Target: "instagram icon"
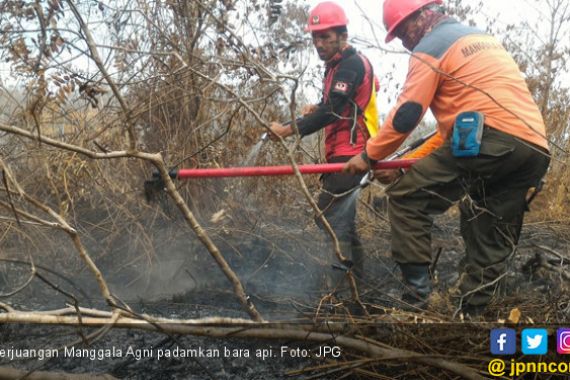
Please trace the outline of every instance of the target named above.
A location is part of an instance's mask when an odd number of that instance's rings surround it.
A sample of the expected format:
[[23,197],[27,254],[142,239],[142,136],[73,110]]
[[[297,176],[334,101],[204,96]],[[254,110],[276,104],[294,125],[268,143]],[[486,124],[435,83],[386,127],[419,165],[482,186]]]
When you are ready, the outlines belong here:
[[570,329],[568,328],[559,328],[557,331],[557,350],[558,354],[570,354]]

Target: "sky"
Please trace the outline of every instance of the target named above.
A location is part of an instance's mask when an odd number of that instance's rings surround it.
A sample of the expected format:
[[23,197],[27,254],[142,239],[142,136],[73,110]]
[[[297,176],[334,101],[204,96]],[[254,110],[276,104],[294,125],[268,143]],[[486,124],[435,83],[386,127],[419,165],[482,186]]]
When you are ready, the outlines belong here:
[[[369,58],[380,81],[381,92],[387,96],[379,96],[379,104],[381,113],[387,113],[395,98],[398,87],[403,84],[407,69],[409,57],[397,39],[389,44],[384,43],[385,32],[382,21],[382,0],[337,0],[338,4],[344,8],[349,19],[349,35],[353,44]],[[531,4],[541,4],[534,0],[517,0],[517,6],[513,8],[512,1],[481,0],[484,5],[482,11],[477,15],[480,22],[479,26],[484,29],[486,20],[492,16],[497,16],[498,22],[505,24],[524,20],[535,21],[539,19],[541,10],[533,8]],[[288,0],[304,4],[311,9],[322,0]],[[5,77],[9,72],[7,66],[0,64],[0,78]],[[319,63],[317,55],[312,53],[311,60],[315,65]],[[464,3],[476,5],[480,0],[463,0]],[[314,95],[312,101],[318,101],[319,93],[315,87]],[[321,87],[319,82],[316,87]]]

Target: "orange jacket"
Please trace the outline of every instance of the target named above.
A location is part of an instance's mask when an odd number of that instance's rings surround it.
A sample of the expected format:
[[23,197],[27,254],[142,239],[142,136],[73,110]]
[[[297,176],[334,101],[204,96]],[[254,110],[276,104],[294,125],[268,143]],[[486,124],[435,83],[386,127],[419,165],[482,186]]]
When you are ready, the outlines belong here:
[[[421,120],[428,107],[430,107],[438,123],[438,129],[442,139],[447,139],[451,132],[456,116],[463,111],[478,111],[484,114],[486,125],[512,135],[541,147],[548,149],[543,119],[514,60],[496,39],[473,28],[464,26],[453,19],[447,19],[434,27],[432,31],[423,38],[413,51],[406,80],[396,105],[391,111],[376,137],[368,140],[366,151],[369,158],[379,160],[385,158],[397,149]],[[503,108],[475,87],[492,96]],[[461,83],[449,76],[459,79]]]

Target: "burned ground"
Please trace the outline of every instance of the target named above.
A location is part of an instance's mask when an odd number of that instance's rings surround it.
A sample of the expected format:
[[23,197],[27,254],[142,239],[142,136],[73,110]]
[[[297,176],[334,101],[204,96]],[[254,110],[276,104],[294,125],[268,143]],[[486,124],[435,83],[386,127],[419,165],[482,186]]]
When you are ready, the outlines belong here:
[[[551,326],[568,321],[569,313],[567,248],[566,227],[555,224],[532,223],[525,226],[520,245],[497,299],[481,316],[467,317],[457,312],[457,301],[449,297],[449,291],[457,277],[457,268],[462,252],[462,244],[453,211],[436,220],[433,245],[438,257],[436,268],[436,291],[429,310],[425,312],[403,311],[399,298],[402,289],[397,268],[389,256],[389,228],[384,222],[368,223],[369,214],[361,212],[364,239],[368,256],[364,273],[358,280],[362,300],[371,316],[366,318],[344,290],[335,298],[323,298],[327,293],[326,278],[331,276],[342,284],[343,273],[331,268],[330,248],[310,219],[277,225],[259,217],[257,221],[239,222],[230,214],[213,236],[225,256],[242,281],[251,300],[266,320],[299,323],[347,322],[343,335],[364,336],[386,345],[426,355],[437,355],[485,371],[482,365],[488,358],[488,332],[490,327],[508,324],[513,310],[520,310],[519,326],[535,323]],[[122,350],[122,355],[99,359],[58,356],[49,360],[12,360],[0,357],[0,365],[20,368],[72,373],[103,373],[126,379],[274,379],[294,375],[298,378],[373,378],[374,373],[390,378],[407,379],[435,376],[441,371],[430,366],[399,361],[356,363],[365,358],[361,353],[343,348],[341,357],[316,358],[315,354],[324,345],[301,340],[217,338],[146,332],[133,329],[112,329],[96,342],[78,347],[96,355],[106,349]],[[137,313],[172,318],[191,319],[209,317],[248,318],[226,280],[203,247],[174,224],[153,229],[152,239],[157,245],[152,262],[141,260],[120,264],[110,259],[117,251],[100,257],[98,264],[107,275],[107,279],[114,293]],[[2,325],[2,348],[61,348],[77,340],[80,335],[76,328],[32,325]],[[95,282],[80,269],[74,272],[65,269],[65,261],[56,264],[41,262],[38,270],[51,283],[76,296],[81,306],[102,309],[107,307],[99,296]],[[35,278],[30,285],[3,301],[20,311],[54,310],[70,303],[70,298]],[[28,266],[15,262],[3,262],[0,280],[4,289],[12,289],[30,274]],[[200,348],[220,351],[219,357],[157,358],[158,352]],[[291,357],[289,349],[282,358],[281,351],[283,346],[312,353],[305,357]],[[151,350],[151,357],[125,356],[128,349]],[[266,349],[273,357],[265,359],[255,357],[257,351]],[[128,241],[118,251],[126,252]],[[92,330],[83,327],[85,336]]]

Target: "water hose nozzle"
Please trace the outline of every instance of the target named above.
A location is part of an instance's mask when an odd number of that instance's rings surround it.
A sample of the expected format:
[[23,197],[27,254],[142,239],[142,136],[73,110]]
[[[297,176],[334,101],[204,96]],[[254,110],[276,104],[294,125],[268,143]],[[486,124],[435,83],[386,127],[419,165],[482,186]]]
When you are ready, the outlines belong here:
[[374,172],[370,171],[363,176],[359,184],[360,187],[363,188],[369,186],[372,181],[373,177],[373,173]]
[[[148,203],[154,202],[159,194],[164,190],[165,184],[160,175],[159,171],[153,171],[151,179],[144,182],[144,194],[146,199]],[[177,179],[178,175],[178,169],[171,169],[168,174],[172,179]]]

